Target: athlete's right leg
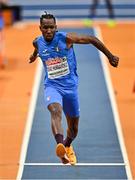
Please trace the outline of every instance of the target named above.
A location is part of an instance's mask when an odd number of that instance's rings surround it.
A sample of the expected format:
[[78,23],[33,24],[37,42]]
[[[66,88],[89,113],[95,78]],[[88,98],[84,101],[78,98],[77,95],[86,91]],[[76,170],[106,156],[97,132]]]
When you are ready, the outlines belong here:
[[[51,121],[52,131],[54,136],[58,134],[64,135],[63,134],[63,130],[61,125],[62,113],[62,97],[60,93],[53,87],[47,86],[47,88],[46,86],[44,90],[45,104],[46,106],[50,112],[51,116]],[[62,140],[60,140],[60,143],[62,143]]]
[[[48,106],[48,110],[50,111],[51,117],[51,124],[53,135],[55,136],[59,134],[59,135],[63,136],[63,129],[61,124],[62,118],[62,106],[58,103],[53,103],[49,105]],[[63,137],[59,137],[61,138],[58,138],[58,141],[56,138],[57,143],[63,143]]]
[[48,108],[51,114],[51,121],[52,131],[54,135],[55,139],[57,143],[56,150],[56,155],[61,159],[62,163],[66,164],[70,162],[69,161],[66,155],[66,149],[64,145],[62,144],[64,143],[63,140],[63,129],[61,124],[62,118],[62,106],[58,103],[53,103],[49,105],[48,104]]
[[62,122],[62,97],[60,93],[55,89],[51,87],[47,87],[46,89],[45,87],[45,101],[49,111],[51,115],[51,125],[53,134],[57,143],[56,149],[56,153],[57,155],[61,160],[64,164],[68,163],[69,161],[67,157],[66,156],[66,150],[64,145],[63,144],[63,130],[61,120]]

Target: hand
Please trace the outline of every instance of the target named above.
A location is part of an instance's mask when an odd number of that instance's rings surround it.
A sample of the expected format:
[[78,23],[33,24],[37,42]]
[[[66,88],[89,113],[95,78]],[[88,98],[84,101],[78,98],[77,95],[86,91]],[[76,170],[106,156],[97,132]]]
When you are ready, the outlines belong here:
[[113,67],[117,67],[119,62],[119,57],[115,56],[111,56],[111,58],[109,58],[109,62]]
[[37,56],[35,56],[32,54],[29,59],[29,63],[32,63],[36,60]]

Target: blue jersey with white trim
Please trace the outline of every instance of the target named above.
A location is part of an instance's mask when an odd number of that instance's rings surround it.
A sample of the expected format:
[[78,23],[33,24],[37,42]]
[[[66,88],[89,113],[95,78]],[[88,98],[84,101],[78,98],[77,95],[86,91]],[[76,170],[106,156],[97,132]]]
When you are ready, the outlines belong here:
[[45,69],[46,75],[45,74],[44,84],[47,86],[54,86],[58,88],[70,89],[74,88],[78,86],[78,82],[77,67],[76,59],[73,47],[72,47],[68,49],[66,43],[66,37],[67,33],[63,32],[56,32],[52,41],[51,42],[47,42],[44,38],[43,36],[39,36],[36,40],[38,48],[39,57],[40,57],[43,63]]

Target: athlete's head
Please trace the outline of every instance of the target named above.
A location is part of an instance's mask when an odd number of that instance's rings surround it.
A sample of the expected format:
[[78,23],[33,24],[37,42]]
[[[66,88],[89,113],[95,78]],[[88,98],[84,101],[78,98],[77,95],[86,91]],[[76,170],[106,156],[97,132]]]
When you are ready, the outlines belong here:
[[41,15],[40,20],[40,29],[44,38],[45,38],[45,40],[49,42],[52,41],[53,38],[57,29],[56,23],[56,19],[55,19],[54,15],[50,14],[49,15],[46,11],[45,14]]

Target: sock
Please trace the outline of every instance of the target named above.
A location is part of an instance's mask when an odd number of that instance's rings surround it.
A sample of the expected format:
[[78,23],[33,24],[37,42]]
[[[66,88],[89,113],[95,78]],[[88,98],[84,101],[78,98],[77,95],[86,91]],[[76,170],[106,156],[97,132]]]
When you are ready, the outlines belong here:
[[68,137],[64,140],[64,145],[68,147],[70,147],[70,146],[72,142],[74,140]]
[[58,143],[61,143],[63,144],[63,135],[61,134],[57,134],[55,135],[55,139],[58,145]]

